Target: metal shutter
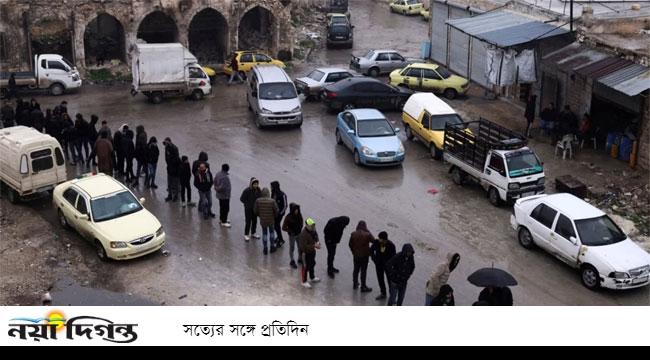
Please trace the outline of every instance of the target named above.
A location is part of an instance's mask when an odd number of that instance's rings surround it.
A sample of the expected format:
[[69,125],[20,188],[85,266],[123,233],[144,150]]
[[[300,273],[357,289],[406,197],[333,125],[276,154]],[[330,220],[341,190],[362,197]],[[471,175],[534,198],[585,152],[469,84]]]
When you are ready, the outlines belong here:
[[487,58],[487,45],[486,43],[475,38],[472,38],[472,47],[470,77],[471,80],[485,87],[489,87],[488,80],[486,76]]
[[[462,76],[468,76],[468,70],[469,36],[454,28],[449,27],[449,34],[450,38],[449,47],[449,68],[453,71]],[[455,8],[451,8],[450,17],[452,19],[469,17],[470,13],[465,10]]]
[[431,8],[432,14],[431,24],[432,28],[431,37],[431,58],[435,61],[441,64],[446,64],[447,56],[447,39],[448,33],[447,29],[448,27],[445,22],[448,18],[448,5],[432,2]]

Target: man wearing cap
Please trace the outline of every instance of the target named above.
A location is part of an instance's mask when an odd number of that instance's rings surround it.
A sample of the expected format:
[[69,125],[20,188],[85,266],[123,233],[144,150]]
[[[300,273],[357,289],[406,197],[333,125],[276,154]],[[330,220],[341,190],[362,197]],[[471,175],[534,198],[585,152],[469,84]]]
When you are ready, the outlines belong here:
[[311,288],[311,284],[307,280],[308,273],[311,280],[311,283],[316,283],[320,281],[319,277],[315,277],[314,268],[315,266],[316,250],[320,248],[320,244],[318,239],[318,235],[316,231],[315,221],[311,218],[308,218],[305,222],[305,226],[299,236],[298,243],[299,241],[299,250],[303,257],[302,274],[302,286],[306,288]]
[[256,234],[257,222],[257,218],[254,211],[256,200],[262,195],[259,186],[259,181],[254,176],[250,180],[249,186],[243,190],[240,200],[243,203],[245,212],[245,234],[244,238],[247,243],[250,239],[249,234],[254,238],[259,240],[260,236]]

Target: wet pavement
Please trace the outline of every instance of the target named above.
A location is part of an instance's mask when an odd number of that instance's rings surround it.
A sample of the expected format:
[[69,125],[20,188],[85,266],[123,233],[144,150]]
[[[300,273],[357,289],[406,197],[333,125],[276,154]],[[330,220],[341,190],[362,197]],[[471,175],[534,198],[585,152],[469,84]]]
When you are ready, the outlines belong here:
[[[42,107],[52,107],[63,99],[68,100],[70,113],[96,114],[114,129],[123,124],[144,125],[149,136],[156,136],[160,142],[169,135],[183,154],[194,160],[200,151],[206,151],[215,174],[224,161],[230,164],[233,189],[231,204],[232,229],[221,228],[217,219],[204,221],[195,208],[181,208],[180,203],[164,203],[166,185],[164,155],[160,158],[157,177],[158,191],[139,189],[134,191],[147,199],[146,206],[162,222],[167,234],[168,257],[158,253],[126,262],[99,263],[91,246],[77,235],[58,227],[55,212],[47,199],[21,205],[31,208],[82,254],[82,260],[95,274],[92,285],[98,289],[124,294],[156,304],[183,305],[382,305],[374,299],[379,293],[373,263],[368,266],[368,283],[374,292],[363,294],[352,289],[352,256],[346,243],[358,220],[365,220],[374,235],[385,229],[399,250],[406,242],[414,244],[416,269],[408,285],[405,305],[422,305],[425,297],[425,284],[434,267],[451,251],[461,253],[461,263],[449,279],[458,305],[472,305],[480,290],[465,280],[476,269],[493,265],[508,271],[518,279],[520,285],[512,289],[515,305],[650,305],[650,290],[646,288],[623,292],[592,292],[581,286],[579,274],[542,251],[529,251],[520,247],[509,224],[510,208],[492,208],[479,187],[457,187],[451,182],[447,165],[431,159],[427,150],[417,142],[408,142],[401,134],[406,150],[406,161],[398,168],[372,169],[354,166],[350,151],[334,143],[335,115],[327,113],[321,103],[304,102],[305,121],[301,129],[257,129],[248,110],[243,86],[226,87],[224,79],[218,79],[213,95],[203,101],[168,100],[159,105],[148,104],[143,96],[131,97],[128,86],[85,86],[80,93],[56,97],[38,97]],[[352,219],[339,246],[335,264],[341,271],[333,281],[326,276],[326,249],[317,252],[316,274],[323,280],[310,289],[300,287],[300,272],[289,267],[288,244],[276,253],[263,256],[261,240],[243,241],[244,218],[239,196],[251,177],[259,178],[262,186],[268,187],[271,181],[279,180],[290,201],[301,204],[304,218],[315,218],[321,238],[323,226],[329,218],[346,214]],[[351,2],[355,36],[354,53],[362,53],[371,48],[394,48],[409,57],[418,57],[421,42],[427,38],[427,25],[418,18],[390,14],[387,5],[358,0]],[[314,64],[347,65],[351,50],[322,50],[311,57]],[[58,304],[69,303],[69,295],[81,300],[79,304],[97,304],[95,295],[76,295],[80,290],[74,286]],[[400,128],[400,113],[385,114]],[[471,99],[453,101],[452,106],[460,108]],[[123,304],[123,298],[108,297],[108,303]],[[69,169],[71,176],[86,170],[79,166]],[[294,67],[298,74],[311,65]],[[193,188],[193,200],[198,201],[198,193]],[[434,196],[428,192],[431,188],[439,191]],[[68,271],[74,278],[74,268]]]

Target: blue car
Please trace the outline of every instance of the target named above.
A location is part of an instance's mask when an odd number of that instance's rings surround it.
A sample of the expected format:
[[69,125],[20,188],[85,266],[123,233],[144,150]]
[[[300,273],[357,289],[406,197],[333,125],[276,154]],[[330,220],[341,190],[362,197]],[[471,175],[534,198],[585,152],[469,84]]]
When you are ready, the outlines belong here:
[[402,143],[397,135],[399,128],[393,128],[389,122],[381,112],[375,109],[354,109],[339,113],[337,117],[336,140],[338,144],[347,146],[354,153],[354,161],[356,165],[379,166],[392,166],[401,164],[405,157],[405,152]]

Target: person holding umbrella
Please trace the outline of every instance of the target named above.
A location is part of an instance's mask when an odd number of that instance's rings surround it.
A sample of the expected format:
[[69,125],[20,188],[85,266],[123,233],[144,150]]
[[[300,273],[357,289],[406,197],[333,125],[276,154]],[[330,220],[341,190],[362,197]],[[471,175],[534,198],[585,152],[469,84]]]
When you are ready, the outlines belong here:
[[515,286],[518,284],[512,275],[503,270],[492,267],[493,268],[484,268],[476,271],[468,277],[468,281],[473,284],[480,287],[484,287],[479,296],[478,300],[493,306],[513,306],[513,298],[509,286]]
[[497,287],[489,286],[484,288],[479,295],[478,302],[483,301],[487,302],[491,306],[513,306],[513,299],[511,290],[507,286],[501,287]]

